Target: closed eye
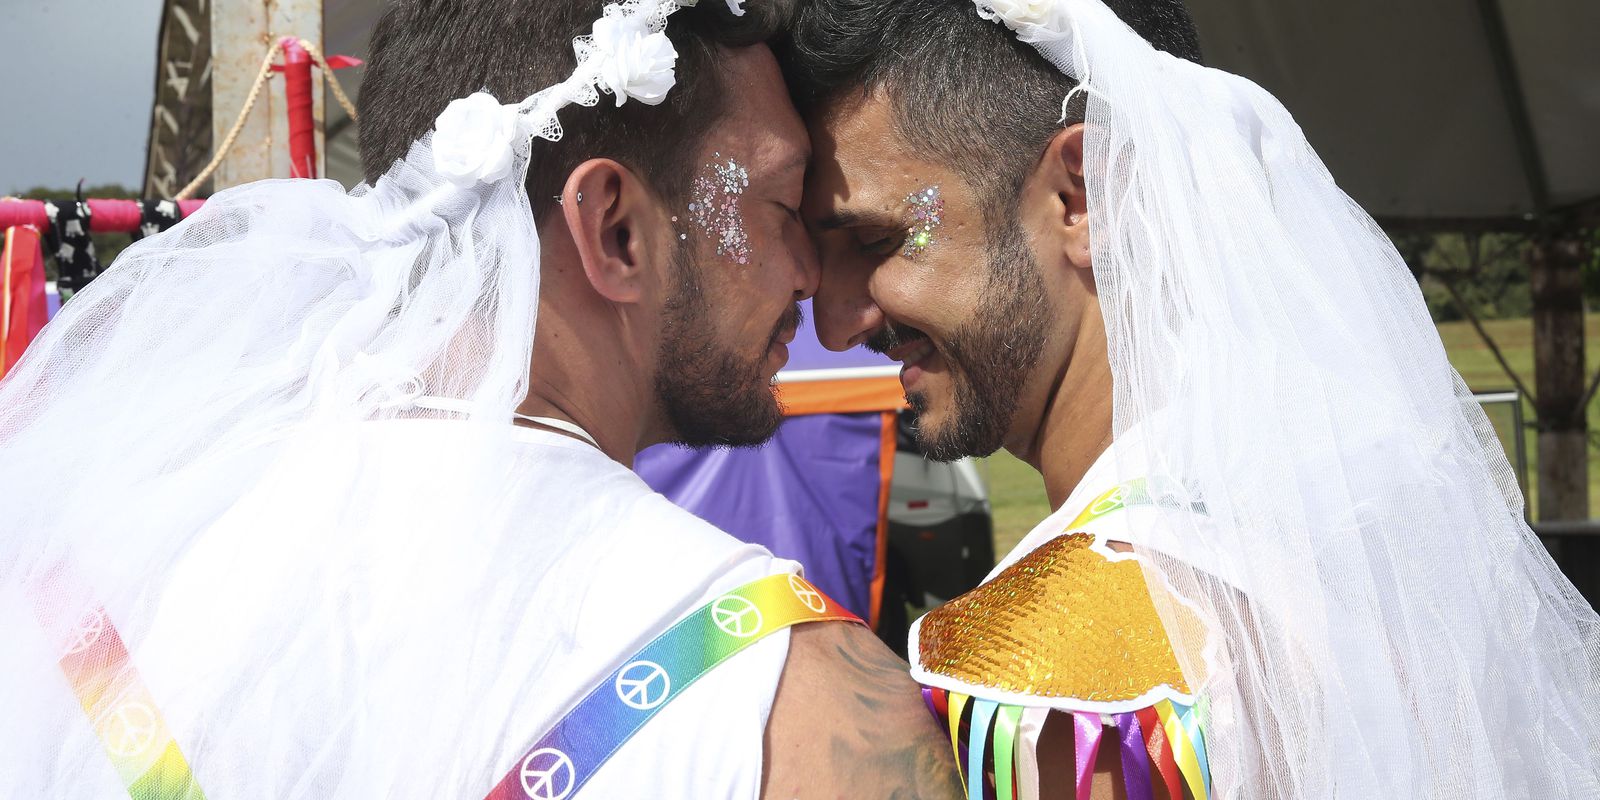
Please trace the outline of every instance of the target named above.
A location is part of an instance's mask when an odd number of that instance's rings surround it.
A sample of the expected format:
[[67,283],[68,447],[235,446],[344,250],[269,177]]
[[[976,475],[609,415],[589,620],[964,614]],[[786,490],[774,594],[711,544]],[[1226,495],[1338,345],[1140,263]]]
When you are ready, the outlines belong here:
[[774,202],[780,208],[793,220],[803,225],[804,222],[799,209],[780,202]]
[[907,236],[903,233],[896,233],[861,243],[860,248],[861,252],[884,258],[890,257],[901,248]]

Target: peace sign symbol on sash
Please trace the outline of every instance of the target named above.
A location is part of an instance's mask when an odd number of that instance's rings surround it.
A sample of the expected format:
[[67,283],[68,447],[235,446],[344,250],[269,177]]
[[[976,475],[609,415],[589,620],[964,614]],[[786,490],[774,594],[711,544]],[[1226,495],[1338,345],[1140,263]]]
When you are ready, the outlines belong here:
[[726,633],[737,638],[747,638],[756,634],[761,630],[763,622],[761,611],[749,600],[738,595],[730,594],[717,599],[712,607],[712,618],[717,627]]
[[615,683],[616,692],[623,703],[637,710],[645,711],[655,708],[664,702],[670,694],[671,684],[670,677],[664,668],[652,661],[640,660],[629,664],[618,673]]
[[106,748],[119,757],[130,758],[144,753],[156,740],[159,724],[154,711],[144,704],[137,702],[127,702],[117,706],[104,721],[103,740]]
[[1096,502],[1091,506],[1090,513],[1096,516],[1104,515],[1119,508],[1123,503],[1127,487],[1120,485]]
[[575,778],[575,771],[572,761],[564,752],[551,748],[542,748],[530,754],[522,763],[519,775],[523,791],[530,800],[564,800],[573,790]]
[[105,629],[106,621],[104,614],[98,610],[93,610],[88,612],[76,622],[70,636],[65,655],[73,655],[83,652],[98,642]]
[[820,592],[813,587],[810,583],[797,575],[790,575],[788,579],[789,585],[795,595],[807,608],[816,613],[824,613],[827,607],[826,601]]

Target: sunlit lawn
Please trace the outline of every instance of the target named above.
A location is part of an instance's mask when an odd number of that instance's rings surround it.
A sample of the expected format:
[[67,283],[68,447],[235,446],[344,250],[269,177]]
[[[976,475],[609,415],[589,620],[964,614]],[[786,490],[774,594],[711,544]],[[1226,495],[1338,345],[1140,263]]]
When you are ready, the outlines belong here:
[[[986,460],[982,467],[989,484],[993,507],[997,558],[1005,554],[1050,511],[1038,473],[1003,451]],[[1440,324],[1439,330],[1452,362],[1474,392],[1492,392],[1512,389],[1512,383],[1494,359],[1493,354],[1467,322]],[[1525,385],[1534,390],[1532,324],[1528,319],[1489,321],[1484,325]],[[1588,340],[1586,354],[1592,367],[1600,361],[1600,314],[1591,314],[1587,319]],[[1536,508],[1536,443],[1533,431],[1525,431],[1528,459],[1529,507]],[[1591,447],[1589,472],[1591,509],[1600,514],[1600,455]],[[1504,439],[1508,440],[1511,429],[1509,407],[1490,407],[1490,416]],[[1595,403],[1589,407],[1591,429],[1600,424]],[[1531,424],[1534,412],[1524,403],[1525,421]]]

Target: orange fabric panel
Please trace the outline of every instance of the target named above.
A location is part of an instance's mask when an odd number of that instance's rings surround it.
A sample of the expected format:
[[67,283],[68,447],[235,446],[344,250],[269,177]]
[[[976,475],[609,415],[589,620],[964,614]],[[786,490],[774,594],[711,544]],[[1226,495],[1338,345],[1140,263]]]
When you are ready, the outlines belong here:
[[777,395],[784,406],[786,416],[838,413],[854,413],[897,410],[907,405],[898,377],[885,377],[782,383],[776,386]]
[[893,409],[882,413],[882,422],[880,448],[880,490],[879,494],[876,553],[871,589],[869,624],[875,632],[878,627],[883,596],[889,535],[887,518],[897,445],[897,413]]
[[0,377],[4,375],[20,359],[23,352],[46,324],[45,276],[39,230],[30,226],[19,226],[5,229],[3,250],[0,254]]

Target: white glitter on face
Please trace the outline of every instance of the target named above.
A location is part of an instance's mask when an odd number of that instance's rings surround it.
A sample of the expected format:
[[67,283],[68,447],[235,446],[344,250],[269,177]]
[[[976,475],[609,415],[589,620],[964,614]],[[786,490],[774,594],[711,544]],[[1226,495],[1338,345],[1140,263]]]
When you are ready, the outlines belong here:
[[913,224],[908,233],[902,252],[905,257],[914,258],[923,254],[933,245],[936,239],[935,233],[943,225],[944,206],[939,187],[936,185],[927,187],[906,197],[905,201],[913,216]]
[[748,170],[731,159],[723,161],[720,152],[714,154],[716,161],[706,166],[702,174],[694,179],[691,188],[691,201],[688,207],[690,220],[705,234],[716,242],[716,253],[741,265],[748,265],[751,257],[749,242],[740,211],[740,201],[745,188],[749,186]]

